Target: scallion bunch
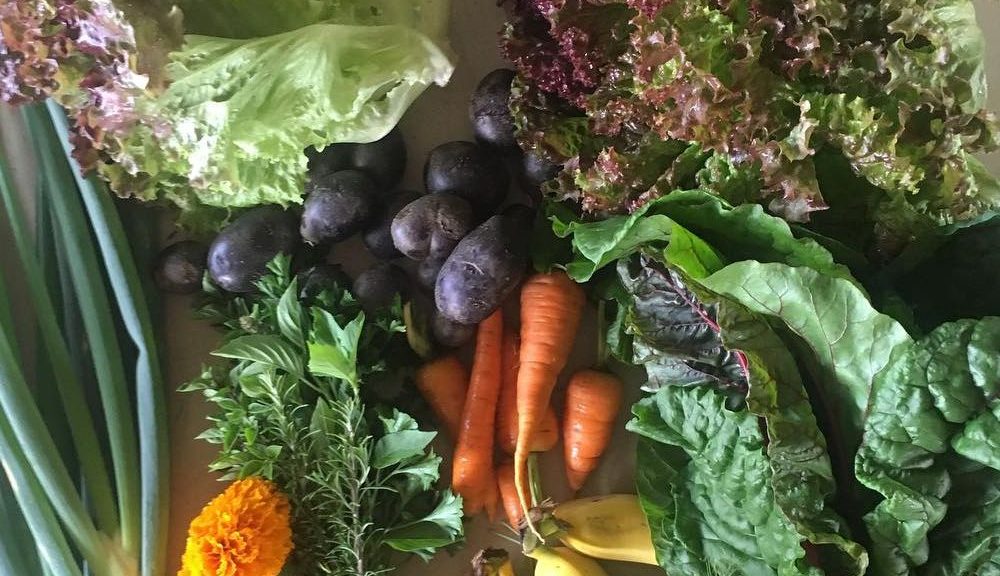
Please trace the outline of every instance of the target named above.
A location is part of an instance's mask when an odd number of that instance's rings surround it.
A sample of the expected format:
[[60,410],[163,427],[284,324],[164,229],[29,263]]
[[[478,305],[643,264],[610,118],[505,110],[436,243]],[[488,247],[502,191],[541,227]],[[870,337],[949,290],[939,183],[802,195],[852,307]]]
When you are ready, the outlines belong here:
[[[9,298],[14,278],[0,278],[0,458],[5,474],[0,477],[0,516],[5,519],[0,545],[0,574],[75,576],[87,573],[98,576],[163,575],[167,524],[168,459],[165,399],[151,307],[151,294],[140,272],[149,245],[140,239],[152,226],[126,226],[111,195],[98,182],[84,177],[71,157],[67,121],[62,110],[52,102],[21,108],[38,168],[35,197],[36,221],[30,223],[22,199],[13,188],[6,154],[0,154],[0,197],[15,241],[19,271],[30,300],[30,330],[38,334],[37,353],[33,358],[21,353]],[[147,209],[128,222],[150,217]]]

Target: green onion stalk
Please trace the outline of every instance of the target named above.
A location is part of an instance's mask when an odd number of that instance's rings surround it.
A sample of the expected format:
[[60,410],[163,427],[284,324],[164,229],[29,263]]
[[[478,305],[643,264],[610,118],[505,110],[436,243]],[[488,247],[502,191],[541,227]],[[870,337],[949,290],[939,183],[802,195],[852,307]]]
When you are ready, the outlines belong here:
[[[8,303],[10,280],[0,276],[0,456],[5,478],[0,477],[0,510],[11,521],[11,535],[0,544],[0,567],[5,573],[113,576],[161,576],[164,572],[169,478],[165,397],[150,307],[128,237],[112,197],[101,184],[84,176],[70,154],[68,127],[63,111],[52,103],[22,108],[38,168],[36,236],[32,237],[25,210],[11,182],[7,157],[0,153],[0,195],[11,230],[39,344],[35,374],[26,373]],[[87,402],[89,382],[95,383],[96,407]]]

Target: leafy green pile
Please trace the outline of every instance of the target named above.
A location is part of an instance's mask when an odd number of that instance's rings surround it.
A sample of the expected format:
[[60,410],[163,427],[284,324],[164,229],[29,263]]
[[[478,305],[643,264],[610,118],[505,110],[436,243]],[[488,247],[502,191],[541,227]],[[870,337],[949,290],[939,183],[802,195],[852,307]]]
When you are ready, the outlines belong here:
[[813,238],[796,238],[787,223],[750,204],[733,208],[709,192],[689,189],[664,196],[631,215],[584,223],[556,206],[550,210],[556,232],[572,240],[573,256],[565,268],[579,280],[593,277],[618,307],[607,338],[619,359],[647,368],[649,395],[636,404],[628,428],[640,435],[636,486],[652,528],[659,561],[668,574],[710,574],[734,569],[749,575],[948,575],[991,574],[1000,569],[1000,387],[1000,317],[944,323],[922,337],[912,336],[897,320],[876,310],[865,288]]
[[209,223],[225,214],[222,209],[269,203],[300,202],[306,171],[304,148],[338,142],[368,142],[386,135],[413,101],[430,83],[446,84],[453,69],[446,43],[448,0],[256,0],[248,3],[229,0],[181,0],[175,3],[156,0],[14,0],[0,5],[0,100],[22,103],[52,94],[74,115],[76,155],[86,168],[97,168],[119,195],[168,200],[182,208],[189,223]]
[[1000,135],[995,118],[984,110],[987,89],[983,61],[984,41],[971,0],[928,0],[778,2],[633,0],[588,1],[513,0],[502,47],[519,72],[512,106],[522,147],[538,150],[564,166],[561,175],[548,186],[555,197],[577,199],[585,210],[599,214],[630,211],[673,190],[700,187],[734,204],[759,203],[790,221],[804,222],[857,247],[889,259],[914,238],[973,224],[996,214],[1000,205],[1000,184],[972,155],[997,148]]
[[228,366],[209,368],[184,390],[201,392],[218,409],[211,426],[200,438],[220,446],[220,454],[211,467],[231,479],[257,475],[277,482],[292,503],[293,541],[292,573],[367,576],[386,572],[394,568],[393,551],[429,558],[439,549],[462,540],[462,500],[449,490],[435,490],[441,459],[427,448],[436,434],[419,430],[416,421],[406,414],[365,401],[366,384],[406,366],[389,364],[385,359],[408,359],[399,305],[367,318],[350,292],[333,284],[319,294],[301,294],[287,257],[279,256],[259,283],[260,297],[228,297],[206,283],[208,297],[200,315],[228,329],[224,344],[212,354],[232,360]]

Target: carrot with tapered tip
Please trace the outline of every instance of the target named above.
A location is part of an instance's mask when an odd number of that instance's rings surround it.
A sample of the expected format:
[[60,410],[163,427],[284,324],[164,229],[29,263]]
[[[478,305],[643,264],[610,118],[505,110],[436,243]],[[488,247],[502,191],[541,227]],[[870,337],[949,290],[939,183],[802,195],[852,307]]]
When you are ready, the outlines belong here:
[[[533,275],[525,283],[521,292],[521,344],[517,388],[518,436],[515,453],[515,483],[522,509],[526,513],[530,506],[524,483],[532,438],[548,407],[557,379],[567,362],[581,318],[585,297],[582,288],[561,271]],[[529,517],[528,524],[532,531],[538,534]]]

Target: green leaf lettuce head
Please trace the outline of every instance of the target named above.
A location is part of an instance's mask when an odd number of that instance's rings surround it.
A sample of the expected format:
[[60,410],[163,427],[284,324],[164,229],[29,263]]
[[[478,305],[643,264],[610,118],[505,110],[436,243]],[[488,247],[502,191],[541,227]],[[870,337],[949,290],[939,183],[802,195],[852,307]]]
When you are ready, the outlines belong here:
[[13,22],[0,41],[0,96],[15,103],[54,94],[76,120],[76,154],[86,168],[96,167],[119,195],[168,200],[189,212],[203,207],[232,208],[268,203],[300,202],[306,171],[304,148],[338,142],[369,142],[386,135],[417,96],[432,83],[445,84],[454,70],[446,40],[448,0],[252,0],[181,0],[174,6],[156,1],[77,0],[57,3],[46,0],[13,0],[0,8],[2,21]]

